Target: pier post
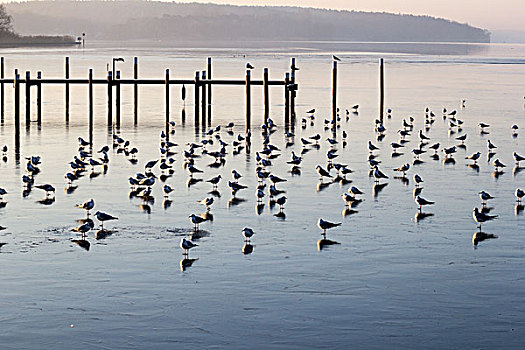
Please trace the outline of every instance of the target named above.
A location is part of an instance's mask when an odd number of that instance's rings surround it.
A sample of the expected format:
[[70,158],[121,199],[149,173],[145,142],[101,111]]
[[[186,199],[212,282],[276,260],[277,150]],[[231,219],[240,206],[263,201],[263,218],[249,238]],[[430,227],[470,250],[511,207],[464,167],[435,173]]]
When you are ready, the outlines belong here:
[[170,78],[170,73],[169,69],[166,69],[165,74],[165,131],[167,140],[169,140],[169,135],[170,109],[170,86],[169,82]]
[[[290,93],[291,95],[291,109],[290,114],[291,112],[292,125],[295,121],[295,102],[296,92],[295,88],[293,89],[292,89]],[[293,58],[291,60],[291,84],[295,85],[296,60],[297,59]]]
[[285,101],[285,126],[288,126],[290,119],[290,92],[289,88],[290,82],[290,74],[286,72],[285,77],[284,97]]
[[[42,83],[38,81],[37,86],[37,124],[39,128],[41,126],[42,116]],[[38,70],[37,75],[37,80],[41,80],[42,78],[42,72]]]
[[[208,118],[208,125],[211,125],[212,113],[212,84],[208,84],[207,87],[207,92]],[[208,56],[207,63],[207,79],[210,80],[212,79],[212,58]]]
[[93,101],[94,103],[93,86],[93,69],[89,69],[88,82],[88,98],[89,110],[88,114],[89,118],[89,131],[90,141],[89,141],[92,145],[93,133],[93,124],[94,108]]
[[333,61],[332,76],[332,119],[335,125],[336,122],[337,116],[337,61]]
[[199,95],[200,81],[199,83],[200,77],[200,72],[197,71],[195,74],[195,79],[194,88],[195,86],[194,92],[195,96],[194,101],[194,119],[195,126],[198,126],[200,121],[199,118],[199,108],[200,99]]
[[207,79],[206,75],[206,71],[202,71],[202,82],[203,80],[202,89],[201,105],[202,113],[202,118],[201,116],[202,123],[202,127],[205,128],[206,127],[207,117],[207,90],[207,86],[211,85],[210,84],[206,84],[206,79]]
[[[0,122],[2,126],[4,123],[4,107],[5,103],[4,99],[5,99],[4,83],[2,82],[0,85]],[[1,57],[0,62],[0,79],[4,79],[5,78],[4,73],[5,75],[5,64],[4,57]]]
[[383,58],[380,59],[379,82],[380,87],[379,106],[379,118],[381,123],[383,123],[384,113],[384,63]]
[[67,81],[70,77],[70,61],[69,57],[65,57],[65,77],[66,81],[65,86],[65,119],[67,125],[69,122],[69,84]]
[[251,129],[251,72],[250,70],[246,70],[246,132]]
[[25,113],[25,117],[26,129],[30,129],[31,117],[31,84],[30,71],[26,71],[25,84],[25,100],[26,104]]
[[120,129],[121,121],[121,89],[119,79],[120,81],[120,71],[116,71],[116,74],[114,82],[115,84],[115,101],[116,127]]
[[264,68],[263,79],[264,100],[264,124],[267,124],[268,119],[269,115],[269,83],[268,85],[269,77],[269,72],[268,68]]
[[113,116],[112,109],[112,72],[108,70],[107,81],[108,81],[107,88],[107,110],[107,124],[108,128],[112,128],[112,120]]
[[15,155],[18,159],[20,155],[20,78],[18,74],[18,70],[15,68],[14,89],[14,113],[15,145]]
[[134,88],[134,126],[138,125],[138,85],[136,82],[138,79],[138,57],[134,57],[134,81],[135,79]]

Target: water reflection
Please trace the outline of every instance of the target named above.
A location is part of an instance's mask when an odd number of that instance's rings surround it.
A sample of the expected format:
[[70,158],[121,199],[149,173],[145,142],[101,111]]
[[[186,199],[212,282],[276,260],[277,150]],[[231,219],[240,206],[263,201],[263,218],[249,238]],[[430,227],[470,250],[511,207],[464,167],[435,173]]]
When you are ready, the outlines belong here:
[[327,247],[334,245],[339,245],[340,243],[335,241],[324,238],[321,238],[317,243],[318,250],[320,251],[326,248]]
[[388,184],[389,183],[385,183],[381,184],[378,183],[373,186],[373,194],[374,198],[377,198],[379,194]]
[[435,215],[432,213],[427,213],[418,211],[415,215],[415,221],[416,223],[421,221],[429,217],[431,217]]
[[185,270],[189,268],[192,266],[194,262],[198,260],[198,258],[193,259],[187,258],[189,257],[184,257],[184,258],[180,260],[180,268],[182,272],[187,271]]
[[101,229],[95,232],[95,239],[98,240],[104,239],[112,235],[117,231],[112,230],[102,229]]
[[242,248],[242,252],[245,256],[246,255],[253,253],[254,247],[253,245],[249,243],[245,243]]
[[495,239],[499,237],[493,234],[487,233],[480,231],[476,231],[473,236],[472,240],[474,247],[477,247],[478,243],[488,239]]
[[72,242],[76,244],[80,247],[86,250],[87,251],[89,251],[90,247],[90,242],[85,239],[82,239],[78,240],[73,240],[70,242]]
[[516,204],[515,209],[515,215],[517,216],[523,213],[523,212],[525,208],[525,206],[522,204]]

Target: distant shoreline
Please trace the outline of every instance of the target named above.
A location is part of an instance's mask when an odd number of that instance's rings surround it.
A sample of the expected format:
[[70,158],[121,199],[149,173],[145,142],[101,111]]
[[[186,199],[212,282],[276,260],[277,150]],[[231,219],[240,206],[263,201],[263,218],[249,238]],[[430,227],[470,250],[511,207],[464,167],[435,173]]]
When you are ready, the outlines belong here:
[[4,38],[0,38],[0,48],[19,47],[39,47],[46,46],[44,47],[61,46],[74,46],[80,44],[71,36],[66,35],[64,36],[20,36]]

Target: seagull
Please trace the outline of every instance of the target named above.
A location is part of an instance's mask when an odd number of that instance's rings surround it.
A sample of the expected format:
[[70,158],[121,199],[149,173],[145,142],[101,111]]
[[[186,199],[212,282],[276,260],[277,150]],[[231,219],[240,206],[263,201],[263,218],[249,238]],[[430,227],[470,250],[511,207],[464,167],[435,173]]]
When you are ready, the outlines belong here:
[[499,172],[499,169],[502,168],[506,167],[506,165],[502,163],[499,159],[496,159],[493,163],[493,164],[495,167],[495,171],[498,172]]
[[419,196],[417,196],[415,200],[416,204],[419,205],[419,210],[421,213],[422,209],[422,206],[427,205],[432,205],[436,202],[429,201]]
[[487,144],[489,152],[491,152],[496,148],[498,148],[489,140],[488,139]]
[[232,175],[235,181],[235,182],[239,182],[237,181],[243,176],[234,169],[233,171],[232,169]]
[[242,232],[243,236],[245,237],[245,241],[250,241],[251,237],[256,233],[252,229],[248,227],[244,227],[241,232]]
[[446,157],[448,157],[452,155],[454,153],[456,153],[456,147],[455,146],[448,148],[444,148],[443,151],[445,153]]
[[332,55],[333,60],[336,61],[340,61],[342,60],[338,57],[334,55]]
[[380,150],[379,149],[377,146],[373,145],[371,141],[368,141],[368,146],[370,153],[371,153],[376,150]]
[[101,222],[102,230],[104,230],[103,226],[104,222],[104,221],[117,220],[118,220],[118,218],[103,212],[97,211],[95,214],[96,218]]
[[425,135],[424,135],[422,130],[419,130],[419,137],[421,140],[421,141],[425,140],[429,140],[430,138]]
[[191,241],[184,238],[181,238],[180,245],[181,249],[185,250],[184,251],[183,255],[188,255],[190,249],[195,247],[199,245]]
[[314,109],[316,108],[312,109],[306,112],[307,114],[311,114],[315,113],[316,109]]
[[375,166],[374,169],[373,175],[375,179],[376,184],[377,183],[381,180],[379,179],[386,179],[389,177],[385,175],[385,174],[381,172],[377,166]]
[[490,125],[488,124],[486,124],[482,122],[481,122],[478,124],[479,126],[482,130],[483,133],[484,131],[484,129],[490,127]]
[[168,197],[170,193],[174,191],[174,189],[168,185],[164,185],[163,188],[164,196],[167,197]]
[[406,172],[410,169],[410,165],[411,164],[407,163],[402,166],[398,168],[394,169],[395,170],[393,171],[402,172],[404,178],[406,176]]
[[44,190],[46,192],[46,196],[49,196],[50,192],[55,193],[55,189],[52,185],[48,184],[43,184],[45,185],[37,185],[35,186],[36,188]]
[[251,70],[255,68],[256,67],[252,66],[249,62],[246,64],[246,69]]
[[203,173],[203,171],[197,168],[190,164],[187,169],[190,173],[190,177],[193,177],[193,174],[196,173]]
[[283,196],[279,198],[276,201],[276,202],[280,207],[280,211],[283,211],[284,209],[284,204],[286,203],[287,197],[285,196]]
[[520,203],[521,203],[522,199],[525,195],[525,192],[522,190],[518,188],[517,188],[515,192],[515,194],[517,198],[517,202]]
[[517,167],[519,168],[520,166],[520,162],[525,160],[525,157],[521,156],[515,152],[514,151],[513,155],[516,162]]
[[320,176],[321,181],[323,180],[323,176],[324,177],[332,178],[332,174],[331,176],[330,173],[319,165],[317,165],[316,168],[317,172]]
[[321,218],[320,218],[318,222],[318,227],[323,230],[323,235],[326,235],[326,230],[329,229],[336,227],[341,225],[341,223],[334,223],[327,221],[326,221]]
[[432,145],[429,148],[434,150],[435,151],[435,155],[440,147],[440,143],[436,143]]
[[478,224],[479,222],[479,226],[478,226],[481,232],[481,227],[483,222],[489,221],[498,217],[497,215],[492,215],[486,214],[481,211],[480,212],[478,208],[474,208],[473,213],[473,218]]
[[355,198],[355,196],[365,194],[357,188],[358,187],[352,186],[349,190],[349,192],[353,194],[354,196]]
[[484,191],[480,191],[479,193],[480,199],[481,197],[483,207],[487,206],[486,205],[486,202],[491,199],[493,199],[496,197],[492,197],[489,193]]
[[423,183],[424,182],[422,178],[417,174],[414,174],[414,181],[416,185],[416,188],[419,187],[420,183]]
[[464,142],[467,138],[467,134],[466,134],[456,137],[456,140],[458,140],[462,142],[462,146],[464,143]]
[[482,153],[479,152],[475,153],[465,158],[466,159],[475,161],[474,162],[474,164],[476,164],[478,159],[480,158],[481,154]]
[[90,199],[90,200],[81,204],[77,204],[76,207],[83,209],[87,211],[87,215],[89,218],[90,212],[90,210],[94,208],[95,204],[94,200],[92,199]]
[[85,236],[87,232],[88,232],[94,228],[94,225],[92,221],[89,221],[77,227],[72,229],[71,231],[78,232],[82,234],[82,236]]
[[199,230],[199,224],[200,224],[205,221],[206,221],[203,217],[195,215],[196,214],[191,214],[189,217],[194,225],[195,232]]
[[211,206],[214,202],[214,201],[213,197],[208,197],[198,202],[201,204],[205,205],[207,210],[208,211],[209,211]]
[[217,189],[218,184],[222,178],[221,175],[218,175],[206,181],[207,182],[211,183],[213,185],[213,189]]

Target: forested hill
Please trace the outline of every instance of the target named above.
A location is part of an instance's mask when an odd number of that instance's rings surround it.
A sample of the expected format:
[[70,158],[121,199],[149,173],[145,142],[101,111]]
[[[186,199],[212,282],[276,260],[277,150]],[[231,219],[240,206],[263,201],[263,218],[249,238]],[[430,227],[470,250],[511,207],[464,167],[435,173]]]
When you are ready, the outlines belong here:
[[434,17],[377,13],[328,10],[292,7],[260,7],[168,2],[130,0],[126,1],[32,1],[6,4],[7,12],[13,16],[16,31],[20,33],[59,34],[67,33],[77,35],[83,32],[87,33],[88,38],[106,40],[255,40],[259,41],[314,40],[409,42],[490,42],[490,35],[488,31],[468,25]]

